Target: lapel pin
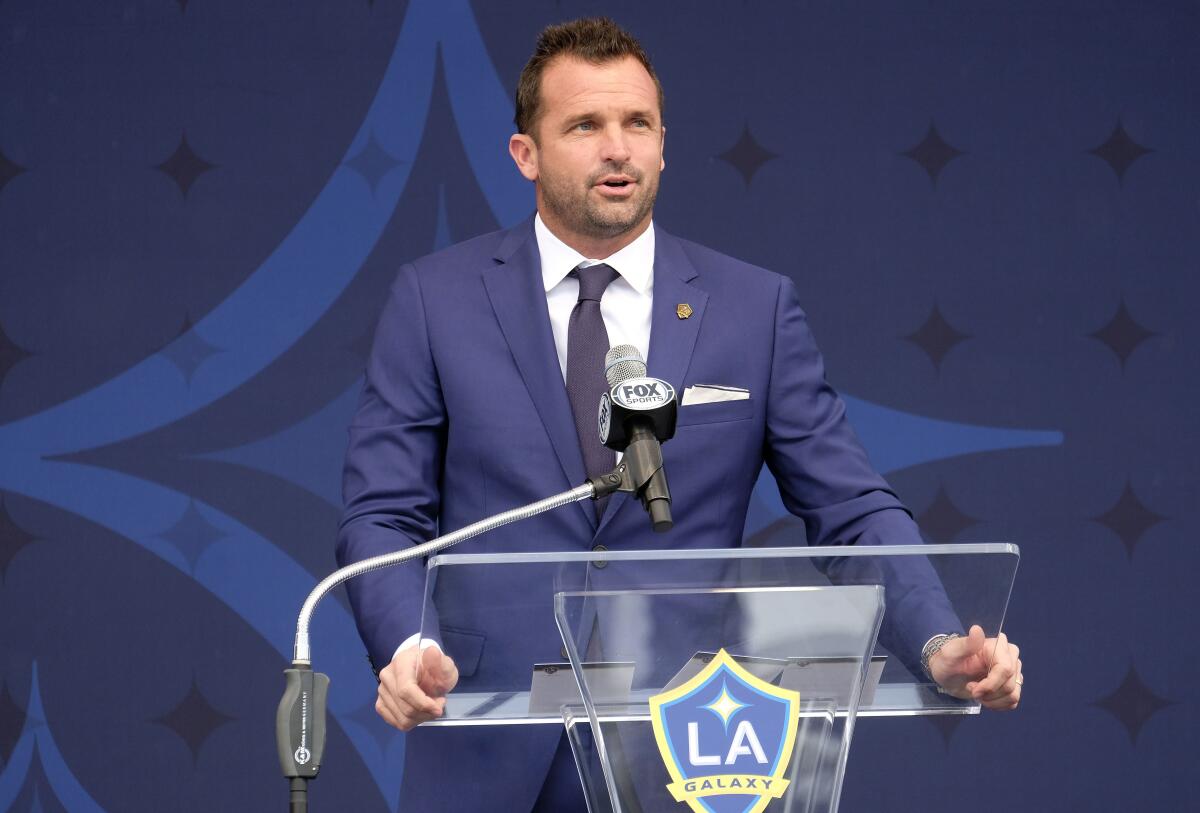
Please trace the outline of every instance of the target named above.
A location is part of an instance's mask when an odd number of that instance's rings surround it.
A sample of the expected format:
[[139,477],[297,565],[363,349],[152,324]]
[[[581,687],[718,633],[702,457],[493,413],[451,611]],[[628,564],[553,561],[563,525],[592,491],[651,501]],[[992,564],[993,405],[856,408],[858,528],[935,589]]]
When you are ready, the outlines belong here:
[[681,303],[677,305],[676,312],[678,318],[682,320],[687,319],[693,314],[693,308],[687,303]]

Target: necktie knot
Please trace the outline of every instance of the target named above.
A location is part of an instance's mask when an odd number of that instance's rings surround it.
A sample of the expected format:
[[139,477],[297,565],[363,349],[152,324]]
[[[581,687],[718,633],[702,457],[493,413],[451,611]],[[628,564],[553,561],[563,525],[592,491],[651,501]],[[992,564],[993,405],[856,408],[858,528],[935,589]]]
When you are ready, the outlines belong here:
[[597,264],[589,266],[580,266],[573,272],[579,279],[579,290],[578,301],[600,301],[606,288],[617,278],[618,274],[614,269],[605,264]]

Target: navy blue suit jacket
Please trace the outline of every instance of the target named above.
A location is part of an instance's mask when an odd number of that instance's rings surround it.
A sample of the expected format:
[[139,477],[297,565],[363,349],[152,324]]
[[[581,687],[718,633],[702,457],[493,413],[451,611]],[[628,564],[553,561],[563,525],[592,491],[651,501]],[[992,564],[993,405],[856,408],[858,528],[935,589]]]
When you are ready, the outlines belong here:
[[[379,323],[359,410],[350,429],[344,477],[345,512],[337,545],[341,565],[398,548],[584,483],[584,466],[551,331],[532,220],[514,228],[478,237],[402,267]],[[600,543],[611,549],[739,546],[752,489],[764,461],[777,479],[786,508],[804,520],[810,545],[915,544],[922,540],[910,515],[871,465],[846,419],[843,403],[825,379],[823,364],[791,280],[657,230],[649,375],[666,380],[679,392],[698,383],[748,389],[749,400],[681,406],[676,437],[663,446],[676,526],[666,535],[654,535],[638,501],[617,494],[598,524],[590,502],[569,506],[468,542],[471,551],[586,550]],[[460,598],[454,627],[441,630],[443,644],[459,665],[463,680],[485,686],[490,670],[561,659],[553,618],[488,613],[489,595],[522,589],[493,574],[452,586]],[[559,732],[513,732],[525,750],[529,775],[499,780],[500,761],[488,755],[488,742],[420,728],[410,736],[407,768],[431,779],[405,782],[404,797],[419,810],[436,809],[416,795],[437,777],[448,771],[440,741],[475,755],[474,780],[454,783],[460,810],[486,798],[488,809],[518,810],[536,794]],[[398,644],[419,629],[425,577],[421,564],[366,575],[347,585],[359,629],[375,666],[386,666]],[[924,640],[945,628],[948,610],[935,580],[900,572],[885,574],[889,648],[912,665]],[[680,302],[692,306],[690,319],[677,317]]]

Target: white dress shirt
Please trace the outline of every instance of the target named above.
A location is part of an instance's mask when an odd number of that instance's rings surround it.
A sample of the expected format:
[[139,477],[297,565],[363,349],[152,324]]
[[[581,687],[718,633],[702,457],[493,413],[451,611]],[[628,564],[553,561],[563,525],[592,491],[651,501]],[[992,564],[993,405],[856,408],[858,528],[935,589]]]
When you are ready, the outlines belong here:
[[565,381],[567,360],[567,342],[569,319],[578,299],[579,283],[569,272],[582,265],[607,264],[620,275],[607,288],[601,301],[601,312],[609,338],[609,345],[630,344],[637,348],[645,360],[648,356],[652,313],[653,268],[655,238],[653,222],[631,243],[607,258],[586,258],[555,236],[544,223],[539,214],[535,217],[534,228],[539,250],[543,283],[547,298],[547,305],[561,371]]
[[[601,301],[601,313],[608,335],[610,347],[628,343],[638,349],[643,359],[648,359],[652,312],[653,270],[655,239],[653,222],[631,243],[607,258],[586,258],[555,236],[545,224],[539,214],[534,219],[534,229],[539,251],[543,284],[546,292],[547,306],[561,372],[565,381],[566,374],[569,319],[578,299],[579,282],[569,274],[580,265],[607,264],[619,274],[606,290]],[[437,645],[435,640],[420,637],[419,632],[409,637],[397,648],[396,653],[415,646],[419,641],[422,649]]]

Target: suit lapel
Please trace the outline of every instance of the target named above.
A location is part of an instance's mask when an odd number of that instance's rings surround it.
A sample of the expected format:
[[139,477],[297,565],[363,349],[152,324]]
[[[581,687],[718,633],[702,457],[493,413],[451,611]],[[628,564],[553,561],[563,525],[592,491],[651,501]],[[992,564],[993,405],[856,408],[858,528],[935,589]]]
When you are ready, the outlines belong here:
[[[531,220],[509,231],[495,255],[498,264],[486,270],[483,275],[484,285],[499,323],[532,401],[551,441],[567,483],[571,486],[581,485],[587,479],[570,405],[558,361],[540,271],[540,260]],[[580,502],[578,506],[594,531],[597,525],[591,502]]]
[[[683,381],[690,364],[708,299],[708,294],[690,282],[699,276],[678,240],[656,226],[653,299],[649,356],[647,363],[649,376],[665,380],[675,389],[677,399],[682,398]],[[627,502],[637,502],[625,494],[616,494],[612,499],[601,521],[599,531],[603,531]],[[686,304],[692,309],[688,318],[679,318],[678,307]]]
[[[656,234],[652,327],[648,364],[648,375],[668,381],[677,391],[677,398],[681,398],[684,379],[690,364],[708,300],[708,294],[691,283],[698,275],[678,240],[660,229]],[[680,318],[679,309],[683,305],[690,307],[690,316]]]

